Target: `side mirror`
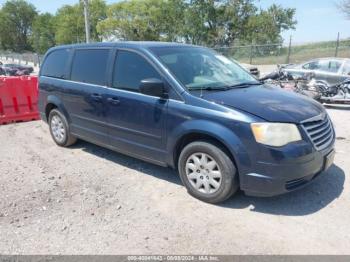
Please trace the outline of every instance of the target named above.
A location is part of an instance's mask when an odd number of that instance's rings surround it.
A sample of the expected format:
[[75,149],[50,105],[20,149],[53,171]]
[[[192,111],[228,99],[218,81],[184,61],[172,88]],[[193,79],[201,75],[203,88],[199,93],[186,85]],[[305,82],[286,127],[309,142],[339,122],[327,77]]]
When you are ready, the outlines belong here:
[[165,89],[165,86],[163,81],[159,79],[153,78],[148,78],[150,79],[145,79],[141,81],[139,88],[140,92],[147,95],[163,98],[167,98],[168,95]]

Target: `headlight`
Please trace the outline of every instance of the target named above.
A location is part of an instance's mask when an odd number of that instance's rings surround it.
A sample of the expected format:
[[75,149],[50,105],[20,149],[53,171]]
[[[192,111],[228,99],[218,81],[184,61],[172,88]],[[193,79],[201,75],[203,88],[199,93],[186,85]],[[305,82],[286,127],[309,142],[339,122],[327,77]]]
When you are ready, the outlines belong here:
[[281,123],[252,123],[251,126],[255,139],[259,143],[267,145],[272,146],[280,147],[292,142],[299,141],[302,139],[299,130],[295,124]]

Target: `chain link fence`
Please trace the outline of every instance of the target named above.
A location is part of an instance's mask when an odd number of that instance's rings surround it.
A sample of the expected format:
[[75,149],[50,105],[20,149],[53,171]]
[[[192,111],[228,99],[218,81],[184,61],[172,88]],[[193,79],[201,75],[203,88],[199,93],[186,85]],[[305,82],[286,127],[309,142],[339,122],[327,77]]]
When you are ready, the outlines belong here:
[[[345,40],[341,40],[325,42],[312,43],[300,45],[295,45],[290,42],[289,47],[281,44],[253,45],[226,47],[219,47],[213,48],[217,51],[228,57],[231,57],[240,62],[243,63],[258,65],[274,65],[279,64],[300,63],[312,59],[327,57],[335,57],[350,58],[350,39]],[[29,65],[39,68],[43,58],[43,56],[35,53],[24,53],[22,54],[5,51],[0,51],[0,61],[4,64],[15,63]]]
[[6,51],[1,51],[0,54],[0,61],[4,64],[9,64],[13,63],[26,65],[30,65],[36,67],[40,67],[41,61],[42,63],[43,56],[35,53],[22,53],[24,54],[10,52]]
[[294,63],[300,63],[312,59],[327,57],[335,57],[350,58],[350,39],[346,40],[314,43],[299,45],[293,45],[285,46],[281,44],[255,45],[242,46],[215,48],[213,49],[226,56],[231,57],[240,62],[243,63],[259,65],[285,64]]

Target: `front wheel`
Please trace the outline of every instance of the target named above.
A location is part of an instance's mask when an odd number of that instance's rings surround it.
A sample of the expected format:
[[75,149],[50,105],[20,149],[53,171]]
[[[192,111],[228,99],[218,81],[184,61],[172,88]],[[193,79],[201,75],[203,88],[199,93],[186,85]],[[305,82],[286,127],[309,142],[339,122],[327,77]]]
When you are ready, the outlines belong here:
[[218,203],[227,199],[238,190],[238,182],[237,171],[233,162],[227,154],[218,146],[211,143],[199,141],[188,144],[181,152],[178,163],[178,168],[181,180],[191,195],[203,201],[211,203]]

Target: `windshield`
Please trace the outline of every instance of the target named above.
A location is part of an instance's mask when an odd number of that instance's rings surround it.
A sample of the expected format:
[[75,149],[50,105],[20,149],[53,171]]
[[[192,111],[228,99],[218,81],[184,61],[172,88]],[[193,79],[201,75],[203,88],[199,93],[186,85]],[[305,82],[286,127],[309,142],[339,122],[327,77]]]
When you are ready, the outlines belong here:
[[155,48],[151,48],[151,50],[171,72],[188,90],[198,90],[203,88],[212,89],[226,88],[229,87],[236,86],[243,83],[258,83],[258,81],[246,71],[233,61],[224,56],[217,53],[209,49],[196,47],[159,47]]

